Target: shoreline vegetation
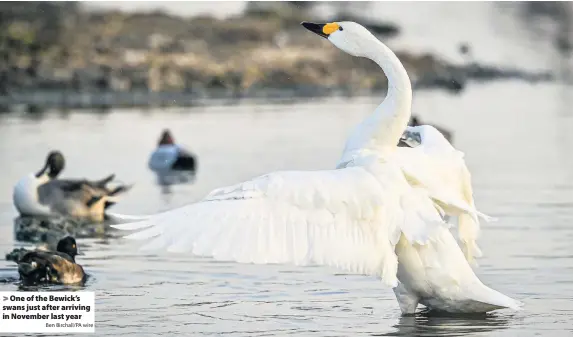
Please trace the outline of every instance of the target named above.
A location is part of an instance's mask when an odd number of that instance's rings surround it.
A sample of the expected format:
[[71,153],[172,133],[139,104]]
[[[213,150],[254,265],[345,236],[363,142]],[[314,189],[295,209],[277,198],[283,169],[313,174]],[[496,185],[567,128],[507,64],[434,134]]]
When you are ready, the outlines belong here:
[[[299,98],[335,95],[350,96],[386,91],[386,79],[376,64],[368,60],[355,58],[336,51],[330,44],[302,31],[299,23],[304,20],[330,21],[335,19],[361,21],[385,43],[392,45],[392,39],[400,34],[400,28],[391,23],[369,22],[350,14],[348,4],[333,4],[336,15],[326,18],[315,15],[312,8],[319,3],[287,2],[273,3],[249,2],[241,15],[222,20],[207,16],[184,18],[159,12],[143,13],[124,13],[117,11],[87,11],[78,2],[0,2],[0,112],[8,112],[21,105],[31,112],[53,108],[66,109],[161,106],[192,106],[206,99],[277,98]],[[464,65],[454,65],[434,55],[398,50],[397,54],[409,72],[415,89],[444,89],[455,93],[463,90],[467,82],[511,78],[534,82],[555,80],[551,73],[531,73],[514,69],[506,69],[469,62]],[[469,45],[460,46],[460,53],[468,53]]]

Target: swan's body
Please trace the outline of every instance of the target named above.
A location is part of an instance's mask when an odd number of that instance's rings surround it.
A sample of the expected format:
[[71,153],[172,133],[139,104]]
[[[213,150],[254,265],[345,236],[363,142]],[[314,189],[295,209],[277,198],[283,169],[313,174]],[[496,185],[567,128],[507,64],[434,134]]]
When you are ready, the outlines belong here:
[[112,189],[107,188],[107,184],[114,179],[114,174],[99,181],[90,181],[83,179],[56,179],[63,169],[65,161],[62,154],[55,151],[50,153],[43,169],[36,174],[29,174],[21,178],[16,184],[13,191],[13,204],[22,216],[39,216],[43,217],[62,216],[71,217],[84,220],[100,222],[104,220],[105,210],[116,202],[117,195],[129,189],[128,187],[122,185]]
[[[276,172],[239,184],[215,190],[201,201],[181,208],[151,216],[142,221],[113,226],[125,230],[140,230],[126,237],[138,240],[150,240],[142,249],[188,252],[198,255],[246,263],[291,263],[299,265],[316,264],[338,267],[351,272],[380,276],[385,284],[393,287],[403,313],[413,313],[419,303],[446,312],[483,312],[506,307],[518,309],[518,302],[483,285],[471,268],[438,210],[436,201],[429,195],[433,190],[427,186],[413,184],[404,173],[401,163],[396,160],[397,143],[402,136],[410,117],[411,85],[406,71],[395,55],[363,27],[353,22],[322,24],[302,23],[306,28],[328,39],[341,49],[353,55],[370,58],[382,67],[390,82],[387,97],[374,113],[357,127],[347,143],[337,170]],[[463,210],[474,217],[473,210]]]

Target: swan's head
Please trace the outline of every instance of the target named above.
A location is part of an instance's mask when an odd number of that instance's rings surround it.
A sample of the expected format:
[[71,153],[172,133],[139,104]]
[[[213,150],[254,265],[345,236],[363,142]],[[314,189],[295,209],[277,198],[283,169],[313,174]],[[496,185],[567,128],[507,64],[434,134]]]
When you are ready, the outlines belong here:
[[59,151],[51,151],[48,155],[44,166],[36,175],[38,178],[43,175],[48,170],[48,176],[51,180],[57,177],[65,167],[65,160],[63,154]]
[[375,36],[362,26],[354,22],[347,21],[343,22],[335,22],[322,24],[320,23],[302,22],[301,24],[307,29],[327,39],[337,47],[342,50],[351,55],[359,57],[369,57],[368,52],[372,47],[372,42],[378,42]]

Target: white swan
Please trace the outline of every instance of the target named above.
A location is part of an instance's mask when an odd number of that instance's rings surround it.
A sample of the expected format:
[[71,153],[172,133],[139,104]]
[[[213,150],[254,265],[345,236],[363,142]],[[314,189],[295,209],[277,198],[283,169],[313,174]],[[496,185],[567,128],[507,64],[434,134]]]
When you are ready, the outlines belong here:
[[410,81],[406,71],[394,53],[359,24],[351,22],[317,24],[304,22],[304,27],[326,38],[339,48],[352,55],[369,58],[381,66],[388,77],[389,87],[386,99],[356,130],[347,142],[339,170],[274,172],[236,185],[215,190],[201,201],[181,208],[150,216],[142,221],[112,226],[124,230],[139,230],[125,237],[132,239],[149,241],[142,249],[188,252],[217,259],[249,263],[293,263],[299,265],[316,264],[338,267],[351,272],[379,276],[386,285],[393,287],[402,312],[406,314],[413,313],[419,303],[431,308],[453,313],[466,312],[485,312],[501,308],[519,309],[520,303],[482,284],[473,271],[425,187],[410,185],[399,163],[394,163],[397,145],[409,120],[412,94]]
[[106,209],[117,202],[117,196],[130,188],[122,184],[113,189],[107,188],[107,184],[113,180],[114,174],[98,181],[90,181],[83,179],[57,179],[65,165],[65,159],[60,151],[51,151],[47,157],[44,167],[36,174],[31,173],[21,178],[13,188],[13,204],[22,216],[39,216],[43,217],[64,216],[85,220],[100,222],[104,220]]

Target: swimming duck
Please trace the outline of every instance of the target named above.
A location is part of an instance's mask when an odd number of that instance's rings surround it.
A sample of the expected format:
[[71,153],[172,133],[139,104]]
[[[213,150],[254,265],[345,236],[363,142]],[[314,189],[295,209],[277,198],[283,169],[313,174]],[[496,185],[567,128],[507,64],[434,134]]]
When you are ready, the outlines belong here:
[[167,171],[195,171],[196,167],[196,161],[194,155],[187,151],[177,144],[174,143],[174,140],[169,130],[165,129],[162,133],[156,149],[151,155],[148,162],[148,167],[155,172],[163,173]]
[[26,253],[18,262],[18,272],[23,283],[27,285],[42,283],[69,284],[79,284],[85,282],[86,276],[83,267],[76,263],[75,256],[79,255],[75,238],[68,236],[58,241],[57,252],[36,250]]
[[88,221],[101,222],[105,217],[104,211],[117,201],[115,197],[121,193],[129,190],[130,186],[121,185],[111,189],[106,186],[115,178],[113,174],[103,179],[96,181],[91,181],[84,179],[57,179],[65,166],[65,160],[63,154],[58,151],[51,151],[48,155],[44,167],[35,174],[30,174],[20,179],[14,187],[13,196],[14,205],[20,214],[24,216],[67,216]]

